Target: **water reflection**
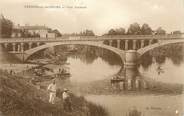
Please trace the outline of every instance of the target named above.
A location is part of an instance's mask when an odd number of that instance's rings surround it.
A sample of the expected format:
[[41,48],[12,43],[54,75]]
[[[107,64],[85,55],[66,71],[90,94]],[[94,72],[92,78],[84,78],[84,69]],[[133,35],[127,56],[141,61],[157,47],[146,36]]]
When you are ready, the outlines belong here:
[[[120,85],[125,88],[126,83],[136,83],[135,86],[134,88],[141,85],[139,81],[141,80],[140,73],[146,77],[149,77],[154,79],[155,80],[165,82],[174,82],[178,83],[184,82],[182,77],[184,76],[184,75],[181,70],[182,70],[184,57],[183,59],[184,54],[183,45],[181,44],[172,44],[174,45],[170,45],[155,49],[143,55],[140,59],[138,65],[138,69],[122,69],[123,65],[121,62],[120,58],[115,54],[114,53],[107,50],[95,47],[89,46],[73,46],[73,48],[77,51],[73,53],[68,55],[68,61],[70,64],[71,72],[73,76],[72,76],[71,80],[76,81],[82,82],[99,80],[102,79],[109,77],[111,75],[119,76],[122,78],[121,79],[120,83],[124,83]],[[63,50],[62,46],[58,46],[56,52],[56,54],[60,54],[69,49],[65,45],[64,50]],[[161,67],[162,71],[158,71],[158,67]],[[119,73],[116,75],[117,71]],[[178,79],[173,79],[173,78],[177,78]],[[127,87],[129,86],[130,84],[128,84]],[[132,87],[134,85],[131,84]],[[144,85],[145,87],[145,84],[141,84]]]
[[184,60],[184,47],[183,47],[184,45],[180,44],[171,44],[173,45],[168,45],[160,47],[150,51],[151,52],[148,52],[141,57],[139,61],[139,65],[141,65],[144,69],[148,69],[152,64],[156,62],[156,63],[161,65],[166,63],[167,58],[169,58],[172,62],[173,64],[178,66],[182,64]]
[[101,80],[109,77],[109,76],[117,73],[121,66],[115,65],[114,66],[108,65],[109,64],[101,59],[103,58],[98,58],[94,61],[93,62],[92,64],[87,64],[80,60],[81,59],[75,58],[70,57],[67,62],[71,63],[70,64],[69,66],[71,74],[72,74],[71,81],[74,82],[89,82],[99,80]]
[[[108,50],[104,49],[91,46],[78,46],[76,45],[72,47],[76,48],[77,51],[75,53],[69,54],[69,57],[81,59],[80,60],[83,62],[87,64],[92,64],[95,60],[99,58],[99,57],[103,59],[103,61],[104,61],[110,65],[120,65],[120,66],[122,65],[121,60],[119,57],[119,56],[112,52]],[[57,49],[63,49],[61,48],[63,47],[59,46],[55,49],[59,50]],[[58,54],[62,53],[60,52],[56,53]]]
[[142,66],[139,67],[139,72],[147,77],[151,78],[155,80],[167,83],[177,83],[184,84],[184,73],[183,71],[184,63],[182,63],[178,66],[179,65],[174,65],[171,59],[167,58],[166,59],[166,63],[161,65],[162,69],[162,73],[159,74],[157,70],[157,69],[160,64],[154,63],[153,63],[149,66],[150,67],[146,69]]

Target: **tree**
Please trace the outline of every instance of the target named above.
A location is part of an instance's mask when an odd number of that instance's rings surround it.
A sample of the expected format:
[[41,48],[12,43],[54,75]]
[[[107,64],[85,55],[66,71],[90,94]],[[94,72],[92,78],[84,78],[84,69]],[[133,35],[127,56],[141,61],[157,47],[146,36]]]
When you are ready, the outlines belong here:
[[108,35],[116,35],[116,31],[114,29],[110,29],[107,34]]
[[133,23],[133,25],[132,23],[128,29],[127,34],[130,35],[140,35],[141,33],[141,29],[138,23]]
[[125,29],[123,28],[119,28],[115,29],[110,29],[106,35],[125,35]]
[[0,29],[1,33],[0,33],[2,38],[6,38],[11,37],[13,25],[13,22],[7,19],[5,19],[3,15],[1,15],[0,20]]
[[80,32],[80,34],[78,35],[83,36],[95,36],[94,32],[91,30],[86,29],[85,31]]
[[166,33],[166,31],[161,28],[163,27],[159,27],[156,31],[156,33],[154,34],[159,35],[165,35]]
[[63,35],[56,29],[52,31],[56,34],[56,37],[61,37]]
[[115,29],[117,35],[125,35],[125,29],[123,28],[117,28],[119,29]]
[[178,30],[177,31],[173,31],[172,34],[182,34],[182,32]]
[[153,31],[152,30],[150,26],[149,28],[149,25],[145,23],[144,23],[141,28],[141,34],[144,35],[151,35]]

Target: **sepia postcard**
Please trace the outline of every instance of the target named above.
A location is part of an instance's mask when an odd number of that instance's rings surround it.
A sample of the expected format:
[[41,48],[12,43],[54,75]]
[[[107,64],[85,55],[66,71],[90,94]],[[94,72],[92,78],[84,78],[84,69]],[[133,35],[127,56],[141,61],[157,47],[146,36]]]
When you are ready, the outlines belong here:
[[0,116],[184,116],[184,38],[184,0],[0,0]]

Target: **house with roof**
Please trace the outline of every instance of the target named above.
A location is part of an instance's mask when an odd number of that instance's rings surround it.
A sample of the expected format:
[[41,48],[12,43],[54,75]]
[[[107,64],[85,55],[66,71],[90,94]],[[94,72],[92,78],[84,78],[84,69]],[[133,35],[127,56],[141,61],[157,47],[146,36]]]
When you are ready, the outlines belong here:
[[50,28],[48,28],[48,27],[44,25],[45,26],[39,25],[31,26],[27,25],[23,26],[17,25],[18,26],[14,26],[13,29],[11,37],[26,37],[24,38],[28,37],[32,37],[47,38],[56,38],[57,34]]

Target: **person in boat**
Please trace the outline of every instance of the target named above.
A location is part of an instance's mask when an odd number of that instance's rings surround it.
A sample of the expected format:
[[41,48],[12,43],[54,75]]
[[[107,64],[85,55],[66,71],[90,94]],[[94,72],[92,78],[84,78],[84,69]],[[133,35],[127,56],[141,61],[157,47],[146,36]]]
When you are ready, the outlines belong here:
[[72,111],[71,102],[71,97],[69,93],[69,90],[65,88],[63,94],[62,93],[63,102],[63,106],[65,111]]
[[56,95],[56,84],[55,79],[50,85],[49,83],[48,90],[50,95],[49,96],[49,103],[54,104],[54,102]]

